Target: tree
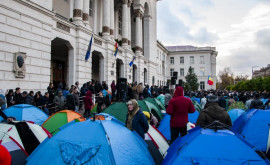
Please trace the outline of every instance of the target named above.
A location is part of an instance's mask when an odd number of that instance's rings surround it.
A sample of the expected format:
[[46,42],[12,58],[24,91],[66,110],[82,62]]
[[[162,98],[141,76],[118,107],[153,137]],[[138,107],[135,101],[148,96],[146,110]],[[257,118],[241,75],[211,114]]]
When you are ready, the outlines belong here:
[[185,77],[186,81],[184,85],[184,88],[187,90],[191,90],[195,91],[198,90],[199,86],[197,75],[193,72],[191,67],[190,66],[187,74]]
[[224,70],[219,72],[218,76],[219,76],[221,82],[220,85],[220,89],[225,89],[227,86],[234,85],[234,80],[233,76],[234,76],[230,68],[226,67],[225,69],[224,67]]

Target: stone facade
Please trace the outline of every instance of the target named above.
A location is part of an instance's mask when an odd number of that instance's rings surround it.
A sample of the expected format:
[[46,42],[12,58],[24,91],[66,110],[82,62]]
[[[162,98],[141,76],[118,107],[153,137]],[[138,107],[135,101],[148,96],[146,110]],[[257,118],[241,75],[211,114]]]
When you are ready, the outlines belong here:
[[265,77],[266,77],[270,76],[270,64],[266,65],[268,66],[262,68],[259,70],[255,70],[252,74],[252,78]]
[[[174,56],[175,52],[172,52],[157,41],[156,19],[156,5],[157,1],[149,0],[61,0],[54,1],[50,0],[42,1],[34,0],[6,0],[0,2],[0,88],[5,89],[13,89],[20,86],[23,90],[46,91],[49,82],[64,82],[69,86],[77,81],[82,84],[93,79],[101,81],[107,81],[108,84],[120,77],[125,77],[130,82],[142,82],[146,84],[165,85],[167,80],[170,79],[168,57]],[[24,76],[17,77],[14,71],[15,57],[17,53],[21,53],[25,54],[25,67]],[[93,33],[93,39],[90,59],[85,62],[85,55],[87,51],[90,39]],[[114,55],[115,40],[123,42],[119,47],[118,53],[116,57]],[[133,66],[128,65],[135,55],[136,59]],[[206,73],[216,74],[212,70],[208,72]]]

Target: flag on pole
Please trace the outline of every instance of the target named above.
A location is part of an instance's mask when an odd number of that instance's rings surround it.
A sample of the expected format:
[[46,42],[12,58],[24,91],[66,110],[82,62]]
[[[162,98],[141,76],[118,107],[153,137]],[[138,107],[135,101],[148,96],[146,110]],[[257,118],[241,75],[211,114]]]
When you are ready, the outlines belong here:
[[133,65],[136,58],[135,55],[132,60],[129,64],[130,67]]
[[211,87],[214,83],[213,79],[209,76],[208,77],[208,83]]
[[88,47],[85,58],[85,62],[86,60],[87,62],[90,57],[91,49],[92,43],[93,35],[92,33],[91,37]]
[[118,44],[117,41],[115,45],[114,55],[116,58],[116,56],[118,52]]

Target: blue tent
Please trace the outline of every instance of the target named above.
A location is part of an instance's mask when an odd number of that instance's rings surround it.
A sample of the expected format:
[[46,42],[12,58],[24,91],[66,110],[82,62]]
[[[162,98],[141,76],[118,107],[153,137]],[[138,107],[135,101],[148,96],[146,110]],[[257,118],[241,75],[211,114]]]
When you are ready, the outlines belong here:
[[136,132],[132,132],[125,127],[121,122],[111,117],[103,115],[99,115],[96,121],[90,120],[83,122],[71,122],[60,128],[60,132],[50,139],[46,139],[29,157],[27,160],[28,165],[50,165],[83,164],[87,165],[98,164],[154,164],[154,162],[149,152],[148,152],[146,143],[142,140]]
[[239,117],[233,124],[233,129],[234,129],[239,133],[243,135],[246,139],[260,151],[264,151],[265,152],[266,150],[269,128],[268,124],[270,124],[270,110],[261,110],[251,109],[244,114]]
[[[15,105],[4,110],[4,112],[8,117],[12,117],[16,118],[17,121],[30,121],[34,122],[34,123],[39,125],[43,124],[43,122],[47,120],[48,116],[47,114],[42,111],[42,110],[32,105],[26,104],[17,104],[19,105]],[[0,116],[0,123],[3,119],[2,116],[1,118]]]
[[219,130],[215,131],[210,129],[205,129],[197,127],[190,131],[187,135],[174,141],[174,142],[170,147],[167,152],[167,154],[162,164],[165,165],[174,165],[179,164],[183,165],[204,164],[232,165],[245,164],[261,165],[265,164],[269,164],[269,160],[263,160],[252,148],[243,138],[229,130]]
[[[164,116],[158,128],[158,129],[164,136],[167,140],[171,140],[170,125],[170,120],[171,116],[167,114],[164,114]],[[189,122],[193,123],[197,123],[196,122],[199,115],[199,112],[197,111],[193,112],[195,113],[189,114],[188,115]]]
[[233,109],[228,112],[228,113],[231,119],[232,123],[240,116],[244,113],[245,113],[245,111],[241,109]]

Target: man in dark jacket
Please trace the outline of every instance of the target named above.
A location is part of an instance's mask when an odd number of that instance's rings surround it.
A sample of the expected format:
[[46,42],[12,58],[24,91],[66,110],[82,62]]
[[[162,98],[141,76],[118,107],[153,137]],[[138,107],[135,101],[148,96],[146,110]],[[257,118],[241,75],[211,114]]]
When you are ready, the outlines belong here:
[[210,95],[212,96],[208,96],[207,100],[207,104],[205,105],[205,109],[201,112],[197,120],[196,125],[197,126],[202,126],[202,127],[210,124],[217,120],[220,122],[230,126],[232,126],[231,118],[230,117],[227,111],[223,108],[218,105],[218,97],[214,95]]
[[49,92],[46,92],[43,97],[42,95],[39,102],[40,107],[41,106],[42,106],[42,110],[43,109],[45,113],[49,115],[50,113],[48,109],[49,103]]
[[23,104],[27,104],[32,105],[33,100],[31,96],[27,94],[29,93],[26,91],[25,90],[22,94],[22,102]]
[[263,106],[263,102],[260,100],[260,96],[258,93],[255,95],[255,99],[251,102],[250,107],[250,109],[259,109]]
[[17,88],[16,88],[14,97],[13,98],[14,103],[15,101],[15,105],[18,104],[22,104],[23,102],[23,101],[21,93],[21,89],[19,87]]
[[71,110],[75,111],[75,98],[73,94],[74,92],[75,91],[71,88],[69,91],[68,96],[67,94],[66,107],[69,109],[67,110]]
[[173,98],[169,101],[169,104],[166,111],[168,113],[167,114],[171,115],[170,125],[171,133],[171,144],[179,135],[179,133],[183,136],[187,134],[188,112],[189,113],[194,113],[195,111],[195,109],[193,105],[191,100],[185,97],[184,98],[183,88],[179,86],[179,87],[176,88]]
[[219,106],[225,109],[226,107],[226,101],[224,97],[223,98],[223,94],[218,94],[219,98],[218,102]]

